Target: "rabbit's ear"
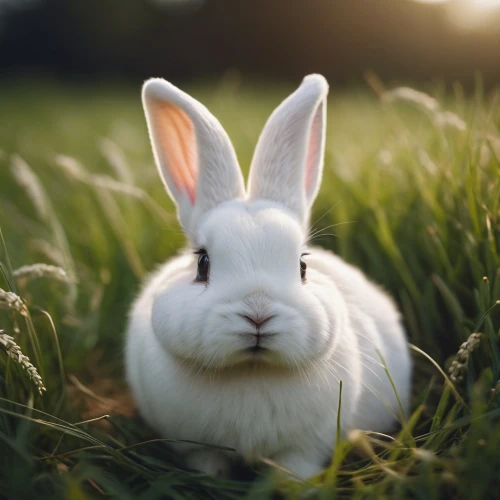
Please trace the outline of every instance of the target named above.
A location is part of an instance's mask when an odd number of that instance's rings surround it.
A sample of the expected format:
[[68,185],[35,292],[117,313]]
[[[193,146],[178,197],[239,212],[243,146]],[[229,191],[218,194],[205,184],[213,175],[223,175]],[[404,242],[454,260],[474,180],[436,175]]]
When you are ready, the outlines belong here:
[[259,139],[252,163],[249,181],[249,199],[267,199],[282,203],[297,215],[302,223],[306,223],[310,208],[316,196],[321,182],[325,142],[326,112],[326,99],[328,92],[328,84],[322,75],[313,74],[305,77],[299,88],[277,107],[268,120]]
[[244,183],[233,146],[220,123],[203,105],[165,80],[159,79],[150,79],[144,84],[142,98],[157,167],[170,195],[178,207],[178,216],[181,223],[187,230],[194,230],[200,216],[224,201],[244,197]]

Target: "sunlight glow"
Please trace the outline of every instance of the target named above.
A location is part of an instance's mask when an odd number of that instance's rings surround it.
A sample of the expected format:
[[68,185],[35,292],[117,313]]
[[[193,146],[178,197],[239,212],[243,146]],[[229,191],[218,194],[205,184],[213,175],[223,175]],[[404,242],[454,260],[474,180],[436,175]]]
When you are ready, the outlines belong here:
[[460,29],[468,31],[472,30],[483,29],[489,30],[496,29],[500,26],[500,0],[411,0],[418,3],[430,5],[441,5],[441,8],[445,10],[451,23]]
[[476,29],[492,30],[497,29],[500,24],[500,0],[455,0],[448,2],[447,8],[450,21],[459,28],[465,30],[478,30]]
[[500,7],[500,0],[469,0],[469,3],[473,3],[474,7],[482,9],[496,8]]
[[446,3],[452,6],[458,6],[463,7],[465,6],[469,9],[488,9],[492,8],[495,9],[500,7],[500,0],[413,0],[414,2],[426,4],[444,4]]

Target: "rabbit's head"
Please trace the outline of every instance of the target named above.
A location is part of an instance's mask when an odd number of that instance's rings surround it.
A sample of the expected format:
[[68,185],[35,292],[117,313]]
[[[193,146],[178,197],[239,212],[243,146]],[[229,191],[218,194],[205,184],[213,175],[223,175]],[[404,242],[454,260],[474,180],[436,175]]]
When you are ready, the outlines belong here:
[[245,364],[290,367],[313,363],[329,355],[337,339],[339,326],[343,319],[335,310],[336,289],[320,271],[307,268],[307,228],[310,208],[318,191],[322,175],[325,134],[327,83],[321,75],[310,75],[271,115],[259,139],[252,163],[247,193],[232,144],[221,125],[202,104],[164,80],[156,79],[147,81],[143,90],[143,101],[157,165],[168,192],[177,206],[179,220],[191,243],[192,257],[180,264],[179,275],[175,275],[157,296],[152,311],[152,329],[168,351],[177,357],[201,366],[213,368]]

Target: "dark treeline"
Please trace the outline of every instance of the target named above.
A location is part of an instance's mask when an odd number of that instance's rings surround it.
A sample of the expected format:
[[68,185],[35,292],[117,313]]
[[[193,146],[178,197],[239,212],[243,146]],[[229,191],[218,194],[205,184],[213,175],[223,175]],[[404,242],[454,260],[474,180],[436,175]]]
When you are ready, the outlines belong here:
[[35,70],[71,77],[116,75],[133,79],[155,75],[178,79],[218,74],[233,67],[245,74],[263,77],[297,78],[306,73],[316,71],[323,73],[333,82],[344,83],[359,80],[368,68],[387,80],[417,80],[435,78],[451,81],[458,80],[469,86],[473,81],[475,72],[481,73],[487,86],[500,80],[500,21],[496,30],[463,31],[450,23],[443,6],[429,6],[401,0],[175,0],[58,0],[30,0],[27,7],[4,7],[0,25],[0,73],[4,75]]

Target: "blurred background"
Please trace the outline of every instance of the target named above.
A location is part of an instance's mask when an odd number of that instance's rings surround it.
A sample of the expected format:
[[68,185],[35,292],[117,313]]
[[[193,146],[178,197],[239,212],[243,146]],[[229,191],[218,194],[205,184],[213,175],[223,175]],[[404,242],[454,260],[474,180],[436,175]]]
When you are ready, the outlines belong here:
[[322,72],[333,84],[345,85],[361,82],[367,70],[371,70],[387,82],[415,82],[433,79],[448,82],[460,81],[466,88],[471,88],[480,73],[485,86],[491,86],[500,79],[500,0],[251,0],[0,0],[0,74],[4,76],[37,73],[62,78],[80,79],[100,77],[113,77],[135,82],[154,75],[176,81],[216,75],[235,69],[242,75],[260,78],[296,79],[310,72]]

